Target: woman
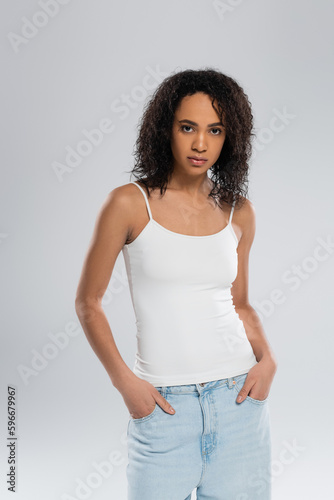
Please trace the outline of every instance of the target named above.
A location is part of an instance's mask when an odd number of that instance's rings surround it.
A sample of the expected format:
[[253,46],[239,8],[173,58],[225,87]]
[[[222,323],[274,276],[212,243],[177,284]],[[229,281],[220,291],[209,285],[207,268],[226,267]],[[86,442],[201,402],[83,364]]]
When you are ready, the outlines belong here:
[[[127,433],[129,462],[127,466],[128,500],[190,500],[192,490],[197,487],[197,499],[236,500],[268,500],[271,494],[271,450],[268,394],[278,366],[257,314],[248,302],[248,260],[255,232],[255,213],[253,204],[245,197],[253,122],[250,103],[239,84],[231,78],[211,68],[175,73],[164,80],[156,90],[144,112],[136,145],[134,173],[139,174],[138,180],[115,188],[109,193],[97,219],[94,235],[84,264],[76,299],[76,311],[89,342],[106,369],[113,384],[121,394],[130,413]],[[101,303],[117,257],[122,249],[137,325],[137,354],[133,372],[124,362],[116,346]]]

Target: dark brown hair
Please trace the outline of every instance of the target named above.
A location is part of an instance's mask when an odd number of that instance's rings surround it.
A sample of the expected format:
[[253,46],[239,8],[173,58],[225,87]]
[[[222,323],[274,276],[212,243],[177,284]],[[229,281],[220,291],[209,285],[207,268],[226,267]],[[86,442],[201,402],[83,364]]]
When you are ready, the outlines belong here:
[[[144,107],[144,111],[138,127],[139,131],[134,150],[135,166],[131,171],[136,179],[145,185],[149,196],[149,188],[159,187],[162,195],[165,191],[173,169],[173,157],[170,144],[175,112],[183,97],[191,95],[197,92],[202,92],[211,97],[213,106],[225,126],[226,138],[219,157],[208,173],[214,185],[209,195],[217,202],[225,201],[230,204],[234,199],[237,204],[243,205],[242,196],[247,196],[248,182],[249,160],[251,156],[251,139],[253,127],[253,117],[250,103],[247,96],[236,80],[212,68],[207,68],[200,70],[187,70],[174,73],[162,81]],[[217,103],[217,109],[213,103]]]

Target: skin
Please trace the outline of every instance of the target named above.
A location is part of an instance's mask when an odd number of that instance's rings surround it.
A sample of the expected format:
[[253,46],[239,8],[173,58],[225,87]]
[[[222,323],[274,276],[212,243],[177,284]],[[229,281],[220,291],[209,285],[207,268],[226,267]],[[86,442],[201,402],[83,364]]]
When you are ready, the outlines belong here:
[[[118,350],[107,319],[102,307],[102,299],[109,283],[116,260],[124,245],[136,239],[149,220],[143,196],[137,187],[130,183],[115,188],[108,195],[97,217],[93,235],[84,262],[75,300],[76,311],[89,343],[104,366],[113,384],[121,394],[132,418],[141,418],[153,412],[156,403],[169,414],[176,412],[152,384],[136,376],[125,363]],[[153,190],[149,201],[153,217],[157,222],[171,231],[198,236],[216,233],[227,225],[231,208],[226,203],[221,210],[208,196],[212,183],[207,173],[209,169],[218,159],[226,137],[224,124],[207,127],[220,120],[207,95],[202,92],[183,98],[175,113],[171,141],[171,147],[174,159],[174,168],[164,196],[160,197],[159,190]],[[248,290],[248,272],[249,255],[255,233],[255,208],[247,199],[240,209],[234,211],[232,225],[238,239],[238,273],[231,290],[236,311],[243,323],[258,363],[250,369],[239,394],[241,404],[247,396],[260,400],[267,398],[277,367],[277,362],[266,338],[258,315],[249,303]],[[205,157],[209,160],[202,166],[193,166],[186,157],[194,155]],[[189,124],[189,120],[197,124]]]

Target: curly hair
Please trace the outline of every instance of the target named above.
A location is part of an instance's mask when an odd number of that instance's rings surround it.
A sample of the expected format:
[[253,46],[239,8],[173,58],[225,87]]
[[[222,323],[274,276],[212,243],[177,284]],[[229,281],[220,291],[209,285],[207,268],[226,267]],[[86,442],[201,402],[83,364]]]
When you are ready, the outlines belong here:
[[236,80],[212,68],[205,68],[200,70],[187,70],[173,73],[162,81],[144,107],[144,111],[138,127],[139,131],[134,150],[135,166],[131,171],[137,180],[143,183],[150,197],[149,188],[159,187],[161,195],[165,193],[167,185],[173,170],[173,157],[170,143],[175,111],[183,98],[202,91],[212,99],[212,105],[225,126],[226,136],[219,158],[210,168],[211,173],[210,177],[214,185],[209,195],[214,201],[241,204],[245,201],[241,198],[247,196],[249,163],[252,149],[251,140],[253,125],[253,116],[251,110],[251,105],[246,94]]

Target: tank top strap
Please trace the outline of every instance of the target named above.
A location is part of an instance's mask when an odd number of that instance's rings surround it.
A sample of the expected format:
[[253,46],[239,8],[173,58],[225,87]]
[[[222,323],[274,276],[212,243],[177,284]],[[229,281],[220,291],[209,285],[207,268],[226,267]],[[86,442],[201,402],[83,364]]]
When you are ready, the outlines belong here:
[[231,223],[234,211],[235,201],[233,201],[231,210],[229,220],[229,226]]
[[141,186],[134,181],[130,181],[130,183],[132,183],[136,185],[141,191],[142,192],[145,199],[146,205],[150,219],[150,220],[153,219],[151,211],[148,200],[147,196],[145,192]]

